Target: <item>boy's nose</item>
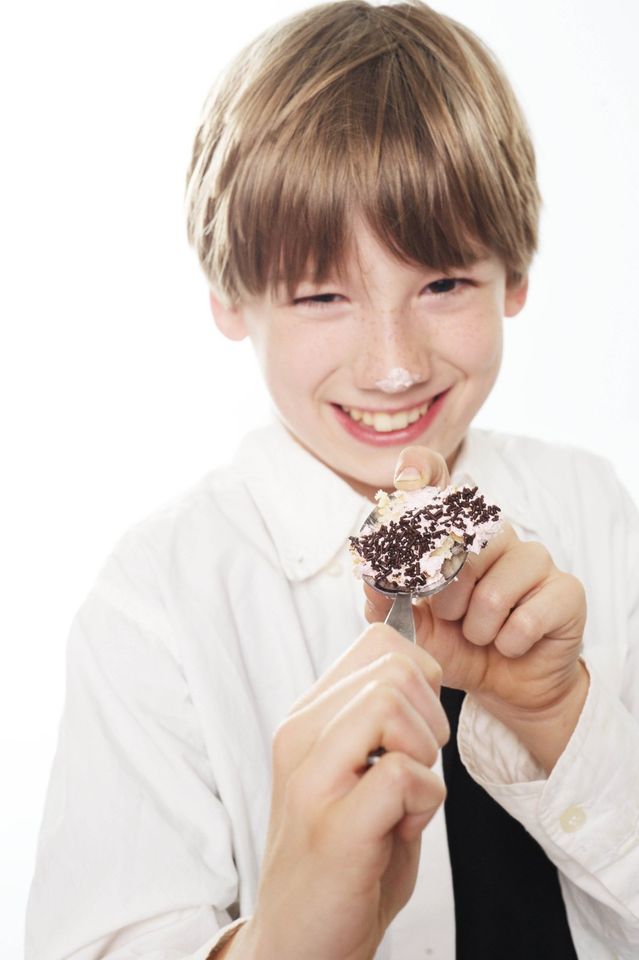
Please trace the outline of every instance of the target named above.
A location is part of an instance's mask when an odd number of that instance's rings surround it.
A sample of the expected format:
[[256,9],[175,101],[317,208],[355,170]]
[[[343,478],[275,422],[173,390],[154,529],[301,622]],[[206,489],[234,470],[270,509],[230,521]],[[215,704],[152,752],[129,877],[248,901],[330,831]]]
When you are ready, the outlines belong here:
[[391,393],[398,393],[408,389],[423,379],[421,372],[411,372],[401,368],[393,367],[389,371],[385,378],[376,382],[374,386],[382,392]]
[[418,339],[410,322],[397,315],[389,315],[364,323],[362,342],[358,350],[358,360],[356,366],[357,385],[362,389],[381,391],[387,393],[399,393],[429,379],[430,375],[430,358],[427,344],[423,338]]

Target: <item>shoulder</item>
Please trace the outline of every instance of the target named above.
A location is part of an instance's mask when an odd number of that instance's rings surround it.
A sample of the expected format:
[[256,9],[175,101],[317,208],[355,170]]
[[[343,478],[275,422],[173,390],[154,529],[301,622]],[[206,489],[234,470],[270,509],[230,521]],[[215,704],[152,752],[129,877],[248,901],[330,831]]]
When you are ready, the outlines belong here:
[[633,568],[638,561],[633,555],[639,551],[639,514],[635,504],[618,478],[614,467],[607,458],[572,444],[546,442],[537,438],[474,429],[469,433],[467,455],[471,476],[477,464],[475,480],[502,505],[506,516],[553,548],[558,560],[562,560],[566,569],[580,569],[580,564],[615,554],[629,557]]
[[244,477],[230,465],[223,465],[209,471],[190,487],[155,508],[123,532],[115,542],[96,578],[93,589],[139,620],[159,619],[161,611],[167,609],[167,600],[178,592],[196,597],[242,565],[250,565],[257,557],[275,565],[276,556],[270,539],[265,531],[263,519]]
[[612,465],[605,457],[575,445],[548,441],[529,436],[503,433],[487,430],[474,429],[469,433],[468,442],[473,460],[490,465],[495,472],[499,471],[521,490],[533,495],[537,493],[561,500],[566,496],[572,496],[578,487],[590,494],[618,489],[620,485]]
[[188,552],[196,554],[203,550],[224,552],[232,545],[253,543],[262,545],[264,538],[264,525],[254,492],[254,475],[264,475],[273,443],[280,433],[272,427],[265,427],[254,431],[243,438],[232,461],[218,466],[206,473],[190,487],[170,499],[147,514],[125,532],[115,548],[124,549],[138,545],[147,549],[157,558],[168,551],[172,552],[173,559],[178,559]]
[[541,466],[569,469],[576,464],[587,465],[595,469],[610,469],[610,463],[605,457],[573,444],[547,441],[539,438],[525,435],[505,433],[491,430],[473,428],[470,433],[478,448],[491,449],[504,459],[515,464],[521,464],[527,469],[535,469],[536,465]]
[[464,466],[479,485],[503,507],[505,515],[524,529],[535,532],[546,541],[563,543],[567,550],[573,548],[585,528],[601,533],[607,526],[616,521],[630,509],[629,500],[611,464],[606,458],[572,444],[550,442],[527,436],[474,429],[468,435],[463,453]]

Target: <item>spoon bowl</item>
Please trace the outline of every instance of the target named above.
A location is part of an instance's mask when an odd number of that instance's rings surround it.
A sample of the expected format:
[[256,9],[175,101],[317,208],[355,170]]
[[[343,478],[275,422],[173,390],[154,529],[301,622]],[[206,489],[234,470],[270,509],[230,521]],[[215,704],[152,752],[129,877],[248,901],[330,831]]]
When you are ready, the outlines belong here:
[[[384,622],[395,628],[406,639],[414,643],[416,638],[412,604],[413,598],[425,598],[437,594],[457,578],[465,564],[468,554],[460,543],[457,549],[453,548],[451,557],[444,560],[441,571],[443,580],[416,590],[406,590],[388,581],[377,581],[369,575],[363,575],[363,581],[381,594],[393,599],[393,604]],[[376,507],[369,515],[360,529],[360,535],[380,521]]]

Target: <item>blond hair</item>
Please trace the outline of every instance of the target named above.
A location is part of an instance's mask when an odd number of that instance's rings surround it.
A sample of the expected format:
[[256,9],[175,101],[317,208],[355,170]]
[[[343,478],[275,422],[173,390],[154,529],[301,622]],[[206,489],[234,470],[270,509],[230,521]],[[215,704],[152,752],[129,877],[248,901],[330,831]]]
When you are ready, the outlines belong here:
[[262,293],[283,281],[290,293],[308,270],[318,282],[343,263],[355,214],[360,215],[383,244],[403,261],[443,270],[468,264],[485,252],[498,254],[512,283],[525,276],[536,247],[539,202],[533,149],[525,122],[510,85],[489,50],[469,30],[416,0],[377,7],[361,0],[344,0],[311,8],[260,36],[238,56],[209,96],[195,141],[187,182],[188,235],[211,284],[229,304]]

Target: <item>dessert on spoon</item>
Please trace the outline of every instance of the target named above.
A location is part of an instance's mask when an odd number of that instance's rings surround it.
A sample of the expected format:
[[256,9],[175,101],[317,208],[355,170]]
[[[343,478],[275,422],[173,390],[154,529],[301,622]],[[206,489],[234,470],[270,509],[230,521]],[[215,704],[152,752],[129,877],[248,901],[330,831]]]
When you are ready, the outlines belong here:
[[415,640],[412,606],[412,598],[431,596],[447,586],[460,573],[469,553],[477,554],[501,529],[500,507],[487,502],[476,486],[465,484],[460,486],[450,485],[444,489],[428,486],[411,491],[378,492],[375,497],[377,505],[365,522],[357,536],[349,538],[349,546],[354,559],[355,573],[380,592],[396,599],[386,621],[411,641]]

